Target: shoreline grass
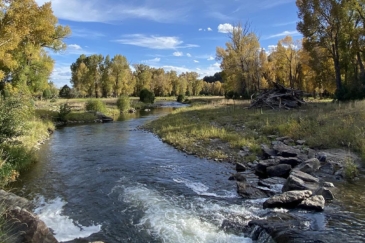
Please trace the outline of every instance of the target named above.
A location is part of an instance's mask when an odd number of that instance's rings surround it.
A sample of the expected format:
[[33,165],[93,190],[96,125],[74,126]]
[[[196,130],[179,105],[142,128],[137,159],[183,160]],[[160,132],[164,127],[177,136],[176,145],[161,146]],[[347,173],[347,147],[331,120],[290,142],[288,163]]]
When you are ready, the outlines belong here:
[[[198,156],[240,162],[255,161],[256,155],[260,155],[260,144],[269,143],[268,135],[275,135],[279,137],[287,136],[295,140],[306,140],[307,146],[316,149],[341,148],[356,152],[365,160],[365,101],[358,101],[346,103],[311,102],[299,109],[288,110],[275,110],[247,109],[249,102],[226,103],[229,101],[222,101],[179,109],[171,114],[146,124],[144,128],[155,133],[164,141],[184,151]],[[250,155],[240,156],[245,149],[250,151]]]

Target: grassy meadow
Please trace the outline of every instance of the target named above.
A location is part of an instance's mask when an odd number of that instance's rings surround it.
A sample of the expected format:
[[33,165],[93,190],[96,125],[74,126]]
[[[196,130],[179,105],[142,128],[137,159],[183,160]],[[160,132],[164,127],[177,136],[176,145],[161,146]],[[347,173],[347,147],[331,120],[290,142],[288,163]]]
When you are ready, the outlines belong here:
[[[260,144],[270,143],[270,134],[279,137],[287,136],[295,140],[305,140],[308,147],[317,149],[342,148],[356,152],[365,160],[365,101],[355,101],[347,103],[332,103],[328,101],[323,102],[310,101],[299,109],[285,110],[272,110],[248,109],[249,101],[216,100],[207,104],[194,105],[174,111],[173,113],[147,124],[145,128],[157,134],[166,142],[189,153],[202,157],[206,157],[221,160],[227,160],[244,162],[256,160],[256,156],[261,154]],[[242,156],[242,150],[250,151],[248,154]]]

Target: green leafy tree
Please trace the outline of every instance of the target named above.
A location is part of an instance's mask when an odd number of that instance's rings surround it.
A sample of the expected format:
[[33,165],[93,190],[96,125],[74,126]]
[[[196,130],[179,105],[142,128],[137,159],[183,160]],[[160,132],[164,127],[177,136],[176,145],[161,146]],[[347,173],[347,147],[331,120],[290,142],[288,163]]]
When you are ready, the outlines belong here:
[[71,98],[71,89],[68,85],[64,85],[60,90],[59,93],[59,97],[64,98]]
[[117,105],[118,109],[122,112],[125,112],[129,110],[130,108],[130,100],[128,96],[124,95],[123,95],[119,97],[117,101]]
[[140,101],[144,102],[145,103],[152,103],[153,105],[155,98],[155,97],[154,93],[150,91],[147,89],[142,89],[140,93]]

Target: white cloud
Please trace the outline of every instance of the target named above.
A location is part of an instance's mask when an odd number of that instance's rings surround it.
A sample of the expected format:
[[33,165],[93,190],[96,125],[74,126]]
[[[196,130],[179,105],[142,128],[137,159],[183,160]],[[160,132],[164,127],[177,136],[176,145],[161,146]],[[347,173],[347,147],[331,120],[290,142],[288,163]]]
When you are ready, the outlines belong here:
[[264,39],[268,39],[280,37],[284,37],[289,35],[292,36],[297,36],[301,34],[299,32],[295,30],[296,31],[284,31],[280,33],[272,35],[271,35],[268,37]]
[[51,75],[50,80],[59,88],[60,88],[66,84],[70,87],[71,87],[70,81],[71,77],[70,63],[62,63],[56,62],[54,69]]
[[131,45],[148,48],[153,49],[176,49],[180,48],[199,47],[198,45],[192,44],[187,44],[183,45],[183,41],[178,38],[179,37],[169,36],[148,36],[140,34],[135,34],[131,35],[125,35],[122,39],[116,40],[115,41],[121,44]]
[[199,63],[199,61],[198,60],[194,60],[195,63]]
[[187,57],[191,57],[193,56],[189,53],[187,53],[186,55]]
[[215,60],[215,58],[211,56],[209,56],[207,60],[210,61]]
[[[85,1],[79,0],[67,1],[66,5],[64,0],[52,0],[52,8],[56,16],[61,19],[80,22],[109,22],[135,18],[152,20],[158,22],[173,22],[180,19],[186,14],[187,8],[182,6],[173,8],[169,5],[163,3],[145,2],[145,4],[136,4],[134,0],[125,0],[120,2],[91,0]],[[50,1],[48,0],[35,0],[40,5]]]
[[143,60],[142,63],[153,63],[151,64],[156,63],[160,62],[161,58],[157,57],[156,58],[147,60]]
[[85,29],[82,29],[72,28],[72,32],[71,35],[72,37],[76,37],[92,39],[96,39],[102,37],[106,36],[105,35],[99,32]]
[[227,23],[223,24],[219,24],[218,27],[218,32],[223,33],[228,33],[232,32],[233,28],[234,27],[230,24]]
[[209,26],[207,29],[208,31],[212,31],[212,30]]
[[183,56],[183,52],[177,52],[179,51],[175,52],[174,51],[173,55],[178,57]]
[[67,46],[69,49],[80,50],[83,48],[79,45],[75,44],[70,44]]
[[197,29],[200,31],[203,31],[203,29],[201,28]]

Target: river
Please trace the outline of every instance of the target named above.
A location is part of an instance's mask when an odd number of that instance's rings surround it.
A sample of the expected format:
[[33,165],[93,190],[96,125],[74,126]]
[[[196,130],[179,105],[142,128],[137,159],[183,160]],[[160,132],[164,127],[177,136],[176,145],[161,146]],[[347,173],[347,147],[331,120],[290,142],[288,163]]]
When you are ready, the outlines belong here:
[[214,162],[187,155],[162,142],[159,138],[151,133],[137,129],[137,127],[152,119],[170,112],[174,108],[166,106],[112,123],[70,126],[57,129],[49,140],[39,150],[39,162],[31,170],[24,174],[14,186],[14,192],[29,199],[33,199],[37,207],[35,211],[54,232],[57,239],[63,242],[75,242],[76,238],[85,237],[89,240],[99,240],[110,243],[117,242],[252,242],[238,232],[227,232],[220,227],[225,219],[243,223],[258,216],[262,211],[260,204],[254,201],[243,201],[237,196],[235,182],[229,181],[228,177],[234,172],[234,167],[230,164]]

